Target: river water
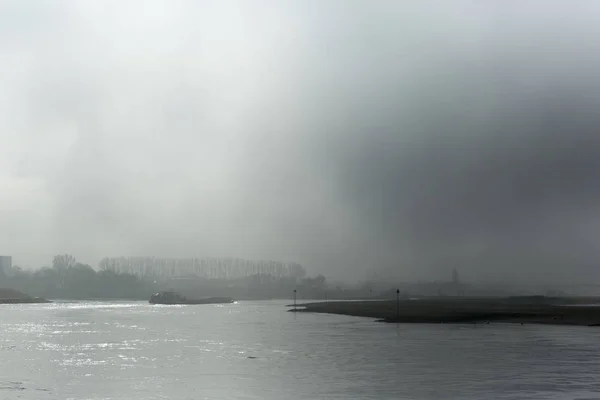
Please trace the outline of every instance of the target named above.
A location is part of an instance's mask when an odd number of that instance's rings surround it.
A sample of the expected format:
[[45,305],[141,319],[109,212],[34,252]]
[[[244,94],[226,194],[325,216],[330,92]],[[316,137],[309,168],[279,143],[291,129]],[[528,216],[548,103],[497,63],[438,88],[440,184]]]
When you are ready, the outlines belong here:
[[600,399],[600,328],[496,324],[484,325],[395,325],[376,323],[370,319],[331,315],[287,313],[281,300],[220,305],[184,306],[152,306],[146,303],[87,302],[0,306],[0,399],[378,399]]

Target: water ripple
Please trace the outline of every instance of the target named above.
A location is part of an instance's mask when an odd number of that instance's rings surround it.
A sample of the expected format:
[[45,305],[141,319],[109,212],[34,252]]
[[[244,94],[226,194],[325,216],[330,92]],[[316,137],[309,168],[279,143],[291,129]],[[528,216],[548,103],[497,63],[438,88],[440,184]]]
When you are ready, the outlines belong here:
[[57,398],[116,399],[207,398],[314,399],[547,399],[600,398],[600,349],[597,345],[600,331],[586,328],[493,324],[484,326],[460,325],[398,325],[376,324],[372,320],[340,316],[285,313],[284,302],[245,302],[219,307],[157,307],[142,303],[109,303],[85,302],[0,308],[0,359],[8,365],[0,375],[0,397],[31,399]]

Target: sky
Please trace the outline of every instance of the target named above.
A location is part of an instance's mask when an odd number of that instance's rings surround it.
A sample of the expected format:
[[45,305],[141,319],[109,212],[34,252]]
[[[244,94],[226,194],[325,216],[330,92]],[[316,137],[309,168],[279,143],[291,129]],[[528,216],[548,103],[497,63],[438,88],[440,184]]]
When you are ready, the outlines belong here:
[[458,268],[463,279],[600,282],[600,249],[600,113],[600,64],[600,4],[594,1],[465,1],[332,0],[114,1],[92,2],[25,0],[6,0],[0,3],[0,251],[13,257],[13,263],[31,268],[50,264],[53,254],[71,253],[80,261],[94,265],[104,256],[233,257],[300,262],[310,272],[349,280],[373,276],[407,279],[450,279],[452,268]]

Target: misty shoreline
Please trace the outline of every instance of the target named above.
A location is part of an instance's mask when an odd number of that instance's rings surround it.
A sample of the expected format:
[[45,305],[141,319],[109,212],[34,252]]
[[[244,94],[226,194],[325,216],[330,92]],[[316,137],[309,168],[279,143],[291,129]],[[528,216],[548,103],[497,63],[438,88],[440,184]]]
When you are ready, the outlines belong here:
[[51,303],[51,301],[41,297],[37,297],[31,296],[16,290],[10,289],[0,288],[0,304],[30,304],[47,303]]
[[433,298],[414,300],[401,300],[397,304],[396,300],[374,301],[346,301],[302,303],[297,305],[297,309],[290,309],[291,312],[321,313],[373,318],[380,322],[397,323],[485,323],[496,322],[585,326],[600,326],[600,298],[581,297],[577,298],[551,298],[540,296],[523,296],[504,298]]

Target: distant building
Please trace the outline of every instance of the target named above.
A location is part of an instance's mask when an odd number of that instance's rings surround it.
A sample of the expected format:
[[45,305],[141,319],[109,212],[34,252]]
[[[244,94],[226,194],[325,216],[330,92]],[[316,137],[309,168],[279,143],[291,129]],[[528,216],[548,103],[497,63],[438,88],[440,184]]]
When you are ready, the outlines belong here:
[[460,280],[458,272],[455,267],[452,272],[452,280],[453,284],[457,285],[460,284]]
[[464,296],[465,286],[461,283],[460,279],[459,274],[456,268],[454,268],[452,272],[452,282],[450,285],[450,291],[453,292],[453,295]]
[[0,279],[4,278],[9,271],[11,270],[12,266],[12,257],[10,256],[0,256]]

